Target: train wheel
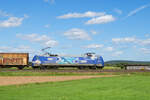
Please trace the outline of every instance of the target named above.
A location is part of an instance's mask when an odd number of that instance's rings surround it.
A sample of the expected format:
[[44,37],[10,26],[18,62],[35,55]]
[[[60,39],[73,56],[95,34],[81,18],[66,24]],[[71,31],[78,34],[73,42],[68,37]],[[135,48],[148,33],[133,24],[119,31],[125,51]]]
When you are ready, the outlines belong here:
[[97,66],[95,65],[93,66],[91,66],[90,69],[92,69],[96,70],[97,68]]
[[53,67],[53,69],[58,69],[58,66],[54,66],[56,67]]
[[104,67],[99,67],[100,70],[104,69],[102,68]]
[[44,66],[40,66],[41,71],[42,70],[45,70],[47,68]]
[[81,70],[85,68],[83,66],[79,66],[79,67],[77,68]]
[[52,67],[48,67],[46,68],[51,70],[54,69],[58,69],[58,66],[50,66]]
[[39,67],[32,66],[33,69],[38,69]]
[[17,67],[19,70],[21,70],[25,67],[24,66],[21,66]]
[[103,67],[97,66],[97,69],[101,70],[102,68]]
[[50,70],[54,68],[52,67],[48,67],[49,70],[50,68]]

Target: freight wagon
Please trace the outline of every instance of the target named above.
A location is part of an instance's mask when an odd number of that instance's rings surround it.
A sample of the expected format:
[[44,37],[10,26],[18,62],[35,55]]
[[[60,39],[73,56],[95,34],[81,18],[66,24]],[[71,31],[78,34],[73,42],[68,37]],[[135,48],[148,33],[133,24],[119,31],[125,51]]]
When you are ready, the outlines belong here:
[[0,67],[5,68],[13,67],[17,67],[18,69],[22,69],[26,66],[28,66],[29,56],[29,54],[27,53],[0,53]]
[[62,57],[57,55],[53,55],[51,54],[48,56],[41,56],[35,55],[33,58],[32,63],[32,67],[35,68],[39,68],[43,69],[52,68],[67,67],[75,67],[81,69],[87,68],[94,69],[102,69],[104,66],[104,62],[102,56],[98,56],[94,54],[96,53],[87,53],[83,56],[77,57],[64,57],[64,56]]

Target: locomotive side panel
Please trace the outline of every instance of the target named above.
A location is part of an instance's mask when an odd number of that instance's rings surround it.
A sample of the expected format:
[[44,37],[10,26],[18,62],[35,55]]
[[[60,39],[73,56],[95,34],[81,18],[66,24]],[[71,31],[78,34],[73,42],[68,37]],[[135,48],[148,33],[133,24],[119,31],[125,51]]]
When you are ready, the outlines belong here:
[[67,67],[71,66],[75,67],[82,66],[86,67],[91,66],[96,66],[100,68],[101,66],[101,68],[104,67],[104,62],[101,56],[92,58],[88,57],[54,57],[38,56],[34,56],[33,60],[32,61],[32,66],[59,66],[59,67],[63,66]]

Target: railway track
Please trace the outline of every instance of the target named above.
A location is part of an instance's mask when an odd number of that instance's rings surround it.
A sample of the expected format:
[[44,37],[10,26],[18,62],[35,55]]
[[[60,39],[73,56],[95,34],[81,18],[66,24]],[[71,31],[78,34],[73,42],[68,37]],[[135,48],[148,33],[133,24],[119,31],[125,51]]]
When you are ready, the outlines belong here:
[[21,70],[15,69],[0,69],[0,72],[63,72],[78,73],[94,73],[109,72],[120,72],[124,73],[135,72],[150,72],[150,70],[129,70],[115,69],[108,69],[96,70],[86,69],[82,70],[76,69],[48,69],[44,70],[36,69],[25,69]]

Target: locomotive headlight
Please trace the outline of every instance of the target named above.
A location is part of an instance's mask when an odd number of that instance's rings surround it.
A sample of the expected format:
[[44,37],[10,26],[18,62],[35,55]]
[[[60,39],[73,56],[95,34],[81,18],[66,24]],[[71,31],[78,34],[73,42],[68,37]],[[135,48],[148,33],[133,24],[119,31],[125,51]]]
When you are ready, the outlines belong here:
[[33,63],[40,64],[41,64],[41,61],[39,60],[37,60]]
[[81,63],[87,63],[87,61],[85,60],[80,60]]
[[91,59],[94,60],[98,57],[95,56],[92,56]]

